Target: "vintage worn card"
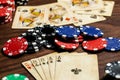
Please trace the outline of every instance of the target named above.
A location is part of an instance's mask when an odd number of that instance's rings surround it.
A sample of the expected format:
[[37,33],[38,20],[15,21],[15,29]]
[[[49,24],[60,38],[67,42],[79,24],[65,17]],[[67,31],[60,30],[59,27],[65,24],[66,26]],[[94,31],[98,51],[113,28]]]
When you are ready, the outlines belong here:
[[13,22],[12,27],[14,29],[26,29],[33,28],[37,26],[41,26],[44,22],[45,24],[45,20],[46,14],[45,16],[46,12],[46,8],[43,6],[19,6],[21,7],[17,7],[17,8]]
[[66,55],[58,55],[60,56],[56,56],[56,69],[55,80],[99,80],[99,76],[98,67],[97,55],[90,55],[82,56],[78,56],[74,55],[76,56]]
[[94,15],[88,15],[81,14],[77,15],[74,15],[79,21],[80,22],[72,23],[76,26],[84,25],[92,23],[106,20],[106,18],[102,16]]
[[58,26],[63,25],[70,24],[75,22],[79,22],[78,21],[73,15],[72,11],[70,11],[68,7],[63,3],[54,3],[46,5],[47,9],[47,22],[46,20],[47,24],[49,24]]
[[80,13],[84,14],[97,15],[107,16],[111,16],[112,14],[113,9],[115,2],[113,1],[104,1],[104,8],[103,9],[91,10],[82,10],[76,11],[74,12],[79,14]]
[[34,67],[30,60],[28,61],[22,62],[22,64],[33,77],[37,80],[43,80]]
[[77,10],[88,10],[101,9],[103,8],[103,0],[58,0],[58,2],[61,2],[66,3],[67,6],[70,6],[68,7],[74,11]]

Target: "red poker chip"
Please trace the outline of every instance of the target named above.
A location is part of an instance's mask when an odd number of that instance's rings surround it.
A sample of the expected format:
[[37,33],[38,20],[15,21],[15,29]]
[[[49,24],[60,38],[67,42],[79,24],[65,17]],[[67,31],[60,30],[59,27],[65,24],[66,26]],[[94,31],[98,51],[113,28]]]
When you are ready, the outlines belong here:
[[[0,23],[1,24],[7,23],[12,21],[12,8],[8,8],[6,7],[3,9],[7,11],[4,11],[8,13],[6,14],[10,14],[8,15],[7,15],[0,17],[1,20]],[[3,15],[4,14],[6,13],[3,13]]]
[[24,52],[27,48],[28,47],[28,43],[26,39],[22,37],[17,37],[9,39],[9,40],[4,44],[3,49],[4,54],[8,56],[16,56],[21,54],[24,53]]
[[12,9],[11,8],[3,7],[4,8],[0,8],[0,17],[5,17],[10,15],[11,13],[12,15]]
[[92,51],[96,51],[104,49],[107,45],[107,41],[103,38],[98,38],[98,39],[86,41],[83,41],[82,46],[84,49]]
[[59,46],[61,48],[67,50],[73,50],[79,47],[79,43],[71,43],[63,42],[57,39],[55,39],[55,44]]

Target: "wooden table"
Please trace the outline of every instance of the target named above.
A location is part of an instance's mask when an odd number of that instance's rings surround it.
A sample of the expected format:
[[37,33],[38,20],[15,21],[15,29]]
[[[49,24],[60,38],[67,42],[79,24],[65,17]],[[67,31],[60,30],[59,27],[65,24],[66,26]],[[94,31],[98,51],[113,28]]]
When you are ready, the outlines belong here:
[[[0,52],[0,78],[7,75],[7,74],[16,73],[20,73],[25,75],[29,77],[31,79],[29,80],[34,80],[34,79],[21,64],[21,62],[37,57],[54,52],[54,50],[42,49],[37,53],[33,54],[26,54],[21,57],[17,58],[9,58],[3,55],[2,56],[2,52]],[[94,26],[95,26],[101,29],[105,33],[104,36],[105,37],[113,36],[114,37],[120,38],[120,0],[114,0],[115,2],[115,4],[112,16],[111,17],[107,17],[107,20],[91,24],[88,24]],[[97,53],[98,57],[99,67],[99,72],[100,80],[103,80],[104,74],[105,76],[104,70],[106,63],[113,61],[120,60],[120,51],[118,52],[111,52],[103,51],[99,53]],[[0,49],[2,48],[5,42],[9,39],[13,37],[15,37],[26,31],[27,30],[18,30],[20,29],[15,30],[11,29],[12,22],[6,24],[0,25]],[[57,1],[55,0],[30,0],[28,4],[29,5],[39,5],[49,3]],[[80,47],[75,51],[80,52],[85,51]]]

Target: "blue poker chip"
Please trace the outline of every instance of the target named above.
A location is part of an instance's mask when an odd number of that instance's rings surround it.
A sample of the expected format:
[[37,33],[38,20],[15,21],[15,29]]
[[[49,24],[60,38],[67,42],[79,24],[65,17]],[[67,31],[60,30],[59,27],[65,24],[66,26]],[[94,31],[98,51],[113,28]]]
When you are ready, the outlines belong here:
[[77,38],[80,34],[80,30],[76,28],[73,26],[61,26],[57,28],[56,27],[56,31],[55,29],[57,35],[61,36],[63,38],[68,38],[66,39],[73,38]]
[[91,26],[80,26],[80,29],[83,34],[91,37],[97,38],[103,36],[104,33],[98,28]]
[[111,51],[119,51],[120,49],[120,39],[112,37],[107,37],[109,38],[105,38],[107,42],[107,46],[105,48],[106,50]]

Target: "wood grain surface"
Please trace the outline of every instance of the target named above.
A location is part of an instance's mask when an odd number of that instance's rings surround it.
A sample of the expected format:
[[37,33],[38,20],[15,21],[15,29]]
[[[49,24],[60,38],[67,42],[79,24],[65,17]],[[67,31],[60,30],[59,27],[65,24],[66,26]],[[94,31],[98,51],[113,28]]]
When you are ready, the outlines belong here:
[[[1,51],[0,54],[0,78],[2,78],[2,77],[7,75],[8,74],[14,73],[18,73],[26,75],[30,80],[34,80],[34,79],[21,64],[21,62],[37,57],[54,52],[54,50],[51,50],[45,49],[44,48],[42,49],[37,53],[31,54],[26,54],[18,58],[9,58],[3,55]],[[108,17],[107,18],[106,16],[107,20],[91,24],[88,24],[94,26],[99,28],[105,33],[104,36],[105,37],[113,36],[114,37],[120,38],[120,0],[113,0],[115,1],[115,5],[114,7],[112,16]],[[115,61],[120,60],[120,51],[116,52],[112,52],[102,51],[98,53],[97,52],[98,57],[99,67],[99,72],[100,80],[103,80],[104,74],[105,76],[104,70],[106,63],[113,61]],[[11,29],[12,22],[6,24],[0,25],[0,48],[1,50],[5,42],[9,39],[13,37],[15,37],[26,31],[27,30],[22,30],[16,29],[16,30]],[[30,0],[28,4],[29,5],[38,5],[45,4],[53,2],[56,2],[56,0]],[[80,47],[76,50],[75,51],[79,52],[83,52],[84,50]],[[13,16],[14,18],[14,13]],[[91,54],[93,54],[92,52]]]

